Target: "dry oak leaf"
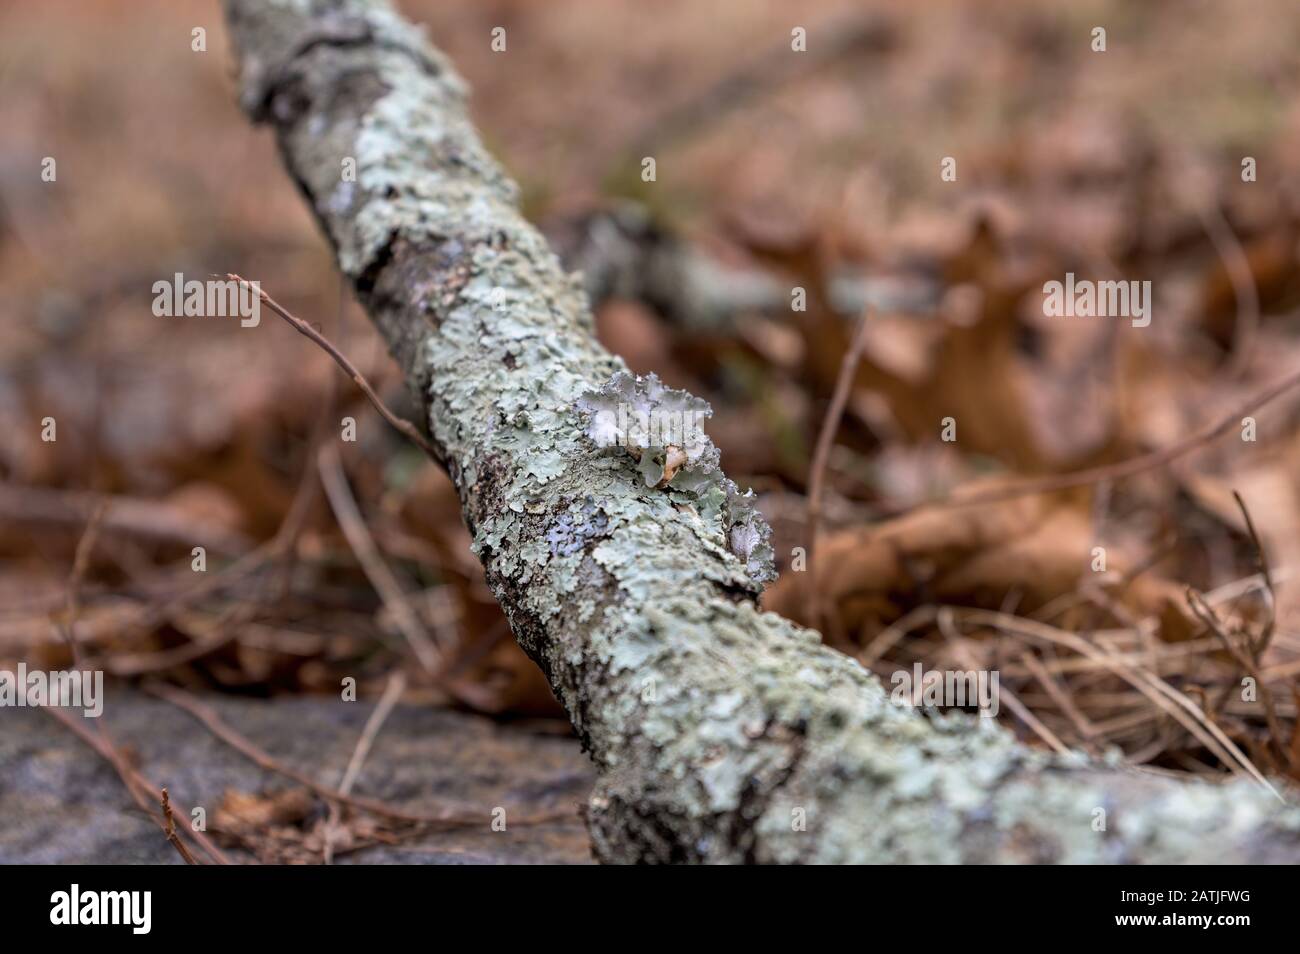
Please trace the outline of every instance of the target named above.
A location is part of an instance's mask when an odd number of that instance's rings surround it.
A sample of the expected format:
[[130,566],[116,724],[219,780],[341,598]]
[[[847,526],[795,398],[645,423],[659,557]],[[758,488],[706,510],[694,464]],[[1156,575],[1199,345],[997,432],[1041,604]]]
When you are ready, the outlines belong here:
[[[815,578],[823,601],[839,624],[828,629],[846,634],[851,643],[863,643],[911,609],[928,602],[998,609],[1012,597],[1020,611],[1031,611],[1092,581],[1101,584],[1110,597],[1134,617],[1157,616],[1167,638],[1183,639],[1195,628],[1182,604],[1180,587],[1147,574],[1124,583],[1124,567],[1136,563],[1123,553],[1108,552],[1105,574],[1093,572],[1092,558],[1095,539],[1083,492],[1054,496],[1031,496],[965,507],[928,507],[882,523],[843,529],[821,540],[813,553],[820,566]],[[813,574],[788,572],[766,594],[764,607],[798,621],[807,622],[808,590]]]

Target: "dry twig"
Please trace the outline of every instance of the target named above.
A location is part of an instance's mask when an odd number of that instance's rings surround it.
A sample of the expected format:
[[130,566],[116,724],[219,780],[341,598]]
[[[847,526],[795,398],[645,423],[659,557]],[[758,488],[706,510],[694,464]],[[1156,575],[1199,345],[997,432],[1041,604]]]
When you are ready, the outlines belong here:
[[197,863],[187,848],[178,836],[174,817],[167,787],[162,787],[161,792],[161,804],[165,820],[164,830],[169,841],[187,864],[192,865]]
[[[442,828],[474,827],[484,824],[484,819],[480,814],[444,810],[436,812],[422,812],[399,808],[376,799],[348,794],[318,782],[309,775],[282,763],[227,725],[216,711],[185,691],[158,683],[145,684],[145,690],[189,713],[218,738],[263,769],[285,776],[309,789],[326,801],[333,801],[399,821]],[[524,825],[544,823],[570,817],[572,812],[565,811],[536,814],[511,823]]]
[[848,350],[843,357],[840,370],[829,406],[821,427],[811,466],[807,507],[808,559],[808,591],[811,604],[811,626],[820,630],[823,624],[822,603],[819,592],[816,550],[820,530],[822,489],[828,459],[854,380],[856,370],[865,341],[870,310],[869,305],[862,313]]
[[296,330],[322,348],[350,377],[385,420],[428,454],[434,460],[441,461],[442,457],[437,448],[410,422],[391,411],[374,390],[366,379],[347,357],[324,336],[308,323],[288,311],[261,289],[236,274],[228,273],[227,277],[248,286],[256,291],[262,301]]
[[[349,795],[373,743],[389,714],[400,698],[406,686],[406,677],[401,671],[392,673],[382,696],[365,724],[339,785],[339,791],[345,795]],[[334,850],[333,837],[340,818],[339,803],[331,801],[329,811],[329,817],[325,827],[323,855],[325,864],[332,864]]]
[[[165,821],[155,813],[152,799],[154,793],[160,791],[160,787],[151,782],[137,769],[127,763],[116,749],[100,734],[92,732],[79,722],[75,716],[55,707],[42,707],[42,710],[68,729],[112,765],[138,808],[157,823],[166,834]],[[230,864],[229,860],[204,832],[194,830],[188,826],[182,826],[178,831],[195,840],[216,864]],[[182,806],[182,814],[189,814]]]
[[407,599],[404,590],[383,558],[368,529],[348,486],[337,449],[333,443],[325,443],[318,451],[317,462],[321,480],[338,523],[367,577],[391,612],[395,623],[410,646],[421,666],[431,676],[438,677],[443,669],[443,653],[430,636]]
[[963,495],[944,497],[916,504],[892,505],[887,503],[877,509],[885,515],[896,516],[926,508],[959,508],[1000,502],[1028,495],[1046,494],[1105,481],[1119,480],[1163,467],[1239,427],[1243,417],[1260,410],[1300,384],[1300,371],[1284,378],[1243,402],[1217,422],[1199,432],[1166,447],[1119,462],[1046,477],[1011,481],[996,487]]

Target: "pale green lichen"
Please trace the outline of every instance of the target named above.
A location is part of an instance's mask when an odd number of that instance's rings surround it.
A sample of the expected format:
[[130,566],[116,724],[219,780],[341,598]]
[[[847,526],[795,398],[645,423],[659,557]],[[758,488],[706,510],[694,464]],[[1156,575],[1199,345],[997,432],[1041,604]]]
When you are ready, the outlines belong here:
[[[674,538],[675,547],[704,547],[711,563],[729,553],[741,569],[708,574],[722,584],[757,590],[774,576],[770,532],[747,494],[742,494],[719,471],[717,450],[707,438],[686,448],[688,461],[667,484],[672,496],[649,493],[664,475],[666,446],[648,446],[633,467],[601,458],[584,432],[582,413],[595,379],[674,410],[706,414],[708,405],[691,396],[633,376],[591,342],[589,314],[576,277],[562,277],[544,240],[516,218],[516,189],[482,148],[463,113],[463,87],[447,70],[435,83],[413,59],[396,53],[385,58],[384,92],[364,116],[355,140],[359,196],[339,246],[340,263],[351,275],[365,274],[398,239],[416,245],[453,241],[466,250],[466,273],[451,302],[437,302],[438,332],[427,339],[422,373],[430,382],[430,425],[470,487],[476,483],[482,459],[494,455],[512,462],[512,481],[503,491],[510,511],[488,516],[479,526],[474,545],[479,554],[500,553],[496,570],[522,584],[533,579],[532,565],[557,561],[551,569],[571,587],[580,553],[502,552],[502,542],[524,531],[530,499],[549,512],[562,500],[599,500],[601,525],[616,542],[621,527],[636,521],[635,507],[617,513],[626,501],[650,508],[657,521],[667,501],[691,512],[684,522],[692,533]],[[547,597],[532,608],[544,618],[552,617],[562,603]],[[631,489],[628,476],[639,473],[648,487]]]
[[743,494],[720,470],[720,453],[704,431],[701,422],[713,413],[706,402],[684,391],[665,387],[653,373],[643,378],[621,370],[597,389],[586,391],[577,402],[585,417],[585,432],[592,444],[617,456],[625,455],[634,459],[647,487],[674,490],[673,502],[688,507],[707,524],[720,519],[726,547],[743,561],[750,576],[760,584],[776,579],[770,529],[756,508],[752,491]]

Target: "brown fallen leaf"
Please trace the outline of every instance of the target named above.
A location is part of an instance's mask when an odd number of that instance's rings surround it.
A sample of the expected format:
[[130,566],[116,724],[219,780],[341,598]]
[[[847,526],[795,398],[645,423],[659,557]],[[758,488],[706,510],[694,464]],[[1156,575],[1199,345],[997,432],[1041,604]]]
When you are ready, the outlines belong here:
[[251,830],[271,825],[300,825],[315,809],[315,797],[307,788],[298,786],[267,793],[251,793],[233,789],[226,789],[213,817],[214,826],[222,830]]
[[[1029,612],[1091,583],[1102,587],[1109,597],[1135,617],[1157,616],[1166,639],[1185,639],[1195,627],[1182,604],[1180,587],[1147,573],[1125,580],[1125,569],[1139,562],[1116,546],[1108,546],[1103,570],[1095,560],[1096,541],[1084,491],[1064,494],[1029,496],[973,507],[929,507],[877,524],[854,527],[829,535],[816,549],[823,603],[830,609],[827,641],[849,647],[863,643],[917,605],[937,603],[998,609],[1011,599],[1020,612]],[[765,608],[806,623],[808,574],[789,571],[765,596]]]

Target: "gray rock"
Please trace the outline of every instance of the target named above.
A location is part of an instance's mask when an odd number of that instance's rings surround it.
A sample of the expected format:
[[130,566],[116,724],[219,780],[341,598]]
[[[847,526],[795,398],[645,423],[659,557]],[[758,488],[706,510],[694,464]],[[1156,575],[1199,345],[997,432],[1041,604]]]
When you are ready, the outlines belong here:
[[[377,845],[337,857],[339,863],[461,864],[466,863],[591,863],[588,835],[578,812],[591,787],[593,772],[574,739],[496,723],[481,717],[437,709],[399,706],[389,715],[370,752],[352,793],[427,812],[449,807],[483,814],[483,826],[446,831],[426,831],[404,838],[399,845]],[[0,709],[0,863],[174,864],[181,860],[157,826],[137,808],[111,766],[62,725],[38,709]],[[262,769],[218,739],[190,715],[165,702],[114,686],[107,695],[103,720],[113,739],[152,781],[169,789],[177,804],[206,807],[210,832],[233,860],[250,861],[253,855],[216,837],[212,818],[228,789],[260,797],[300,786],[293,780]],[[204,698],[229,725],[283,763],[333,787],[337,785],[374,703],[302,696],[261,701],[216,696]],[[511,824],[511,819],[571,809],[571,817],[534,825]],[[492,810],[506,808],[507,831],[491,831]],[[325,802],[315,798],[314,810],[325,813]]]

